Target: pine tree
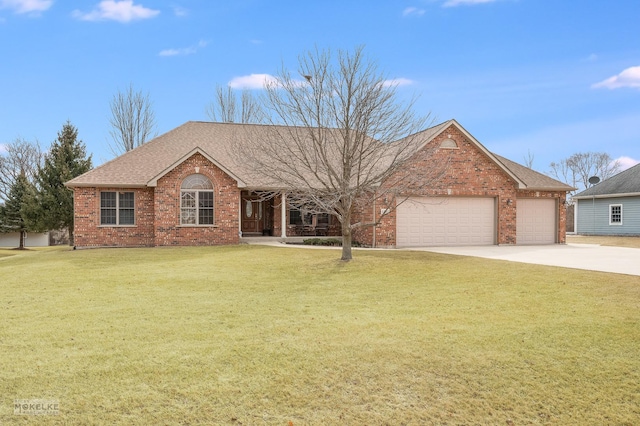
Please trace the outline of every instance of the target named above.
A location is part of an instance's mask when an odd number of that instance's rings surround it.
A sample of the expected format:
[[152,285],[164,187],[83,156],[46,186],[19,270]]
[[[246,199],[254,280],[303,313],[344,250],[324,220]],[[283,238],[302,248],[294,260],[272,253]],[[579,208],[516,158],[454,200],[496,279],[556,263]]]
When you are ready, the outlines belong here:
[[64,183],[88,171],[92,168],[91,156],[87,157],[84,143],[77,139],[78,129],[68,121],[58,134],[58,138],[53,143],[48,153],[46,153],[44,163],[36,175],[36,190],[33,196],[29,200],[25,209],[28,221],[36,230],[43,231],[68,228],[71,244],[73,244],[73,225],[74,221],[73,196],[72,191],[65,187]]
[[26,232],[32,230],[25,218],[23,210],[29,191],[31,185],[24,174],[20,174],[16,179],[10,189],[5,205],[0,208],[0,232],[19,232],[19,245],[18,249],[24,249],[24,243]]

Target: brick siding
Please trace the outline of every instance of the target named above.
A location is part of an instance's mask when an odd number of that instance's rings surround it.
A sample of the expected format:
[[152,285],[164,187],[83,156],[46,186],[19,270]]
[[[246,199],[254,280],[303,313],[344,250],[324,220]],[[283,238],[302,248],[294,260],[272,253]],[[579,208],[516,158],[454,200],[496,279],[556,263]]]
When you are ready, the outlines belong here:
[[[559,199],[558,224],[558,232],[557,241],[563,244],[566,240],[565,225],[564,193],[541,191],[525,191],[517,190],[517,184],[513,179],[491,160],[455,126],[451,126],[418,152],[404,170],[412,176],[412,182],[403,196],[427,196],[436,197],[441,196],[464,197],[491,197],[497,200],[497,233],[496,240],[498,244],[509,245],[516,244],[516,206],[518,197],[546,197]],[[358,229],[354,232],[354,240],[364,244],[379,247],[394,247],[396,243],[396,212],[393,208],[390,213],[383,218],[378,226]],[[355,221],[372,222],[374,208],[361,208],[355,212]],[[458,148],[439,148],[442,141],[449,138],[457,142]],[[384,205],[374,210],[379,214]],[[390,200],[391,204],[395,205],[394,201]],[[513,200],[510,205],[507,200]]]
[[[200,154],[196,153],[159,179],[155,188],[74,188],[75,206],[75,242],[78,247],[119,246],[177,246],[239,244],[240,191],[236,181]],[[566,224],[565,193],[517,190],[517,183],[473,143],[453,124],[417,153],[403,171],[416,179],[402,196],[416,196],[491,197],[497,201],[497,233],[496,240],[498,244],[516,244],[516,212],[517,198],[545,197],[558,199],[558,243],[566,242]],[[180,187],[184,178],[195,173],[203,174],[210,179],[214,187],[214,226],[180,226]],[[100,191],[131,191],[135,193],[135,226],[100,226]],[[353,240],[366,245],[381,247],[394,247],[396,243],[396,211],[392,209],[375,228],[371,226],[354,230]],[[386,200],[360,203],[354,213],[353,222],[371,223],[380,210],[397,202],[391,197]],[[273,201],[273,235],[281,235],[281,196]],[[453,149],[438,148],[445,138],[456,140],[458,147]],[[338,220],[332,219],[329,235],[341,235]],[[289,224],[287,211],[287,236],[295,235],[297,229]]]
[[[235,181],[200,154],[196,153],[160,179],[155,188],[74,188],[75,225],[74,223],[75,241],[76,247],[121,246],[133,247],[146,246],[155,246],[218,245],[239,243],[239,206],[240,192]],[[214,187],[214,226],[190,226],[180,225],[180,187],[185,177],[196,173],[202,174],[210,179]],[[134,226],[100,226],[100,191],[133,191],[135,195],[135,214],[136,222]]]
[[[74,190],[74,244],[78,247],[103,247],[120,246],[141,247],[154,245],[154,193],[153,188],[113,188],[77,187]],[[100,226],[100,192],[114,192],[112,191],[129,192],[134,192],[135,220],[135,225],[129,226]]]

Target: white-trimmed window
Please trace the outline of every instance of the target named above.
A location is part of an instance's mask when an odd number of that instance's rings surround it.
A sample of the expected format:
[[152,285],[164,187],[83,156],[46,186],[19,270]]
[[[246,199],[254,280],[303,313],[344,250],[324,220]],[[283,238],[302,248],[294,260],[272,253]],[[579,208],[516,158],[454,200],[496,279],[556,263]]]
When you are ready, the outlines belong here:
[[135,224],[135,199],[134,192],[127,192],[105,191],[100,193],[100,225],[125,226]]
[[194,174],[185,178],[181,186],[181,204],[180,225],[214,225],[214,199],[213,186],[211,182],[206,176],[199,174]]
[[622,204],[613,204],[609,205],[609,224],[612,225],[622,225],[623,223],[623,208]]

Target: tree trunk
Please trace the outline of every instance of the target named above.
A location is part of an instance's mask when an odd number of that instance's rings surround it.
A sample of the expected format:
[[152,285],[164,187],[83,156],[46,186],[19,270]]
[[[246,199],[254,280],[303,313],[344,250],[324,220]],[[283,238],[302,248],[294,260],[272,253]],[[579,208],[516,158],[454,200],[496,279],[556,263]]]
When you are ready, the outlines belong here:
[[22,250],[25,248],[24,245],[24,238],[26,231],[21,230],[20,232],[19,230],[19,245],[18,249]]
[[72,225],[68,227],[69,243],[70,246],[74,246],[74,226],[72,223]]
[[352,240],[352,235],[350,213],[349,213],[344,216],[341,224],[342,230],[342,252],[341,261],[350,261],[352,258],[352,250],[351,246]]

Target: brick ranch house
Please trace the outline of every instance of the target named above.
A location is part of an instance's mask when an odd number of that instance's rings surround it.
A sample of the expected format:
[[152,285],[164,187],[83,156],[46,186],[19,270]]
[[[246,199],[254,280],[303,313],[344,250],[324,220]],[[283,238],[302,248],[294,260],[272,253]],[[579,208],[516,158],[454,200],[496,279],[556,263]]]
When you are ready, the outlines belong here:
[[[234,167],[228,144],[246,137],[248,128],[255,134],[270,126],[204,122],[188,122],[66,183],[74,191],[75,247],[175,246],[239,244],[243,236],[341,235],[337,219],[328,215],[313,215],[290,207],[286,202],[286,192],[266,201],[258,195],[266,186],[255,173],[250,176]],[[424,142],[406,164],[418,173],[446,156],[449,162],[445,176],[432,185],[413,185],[408,199],[393,210],[375,227],[364,228],[354,233],[354,240],[366,245],[378,247],[441,246],[449,245],[542,244],[565,243],[565,215],[566,193],[574,188],[490,152],[454,119],[420,132]],[[366,211],[354,220],[367,220]],[[433,155],[419,155],[428,148]]]

